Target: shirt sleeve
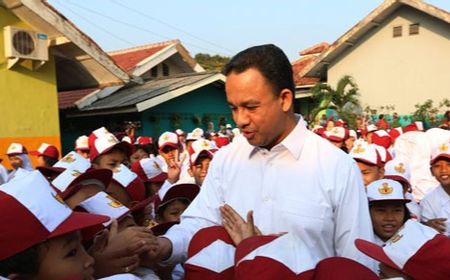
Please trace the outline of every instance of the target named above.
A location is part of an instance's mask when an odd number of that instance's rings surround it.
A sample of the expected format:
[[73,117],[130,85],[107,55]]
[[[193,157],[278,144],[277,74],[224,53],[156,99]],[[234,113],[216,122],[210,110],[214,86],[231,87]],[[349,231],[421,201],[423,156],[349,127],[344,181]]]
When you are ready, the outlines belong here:
[[172,255],[162,264],[173,264],[185,262],[187,258],[187,252],[189,243],[195,233],[202,228],[221,224],[221,218],[219,210],[219,206],[224,204],[220,172],[221,174],[220,166],[221,159],[218,151],[211,164],[204,182],[198,195],[181,216],[181,223],[172,227],[164,236],[172,242]]
[[335,230],[334,239],[336,254],[337,256],[346,257],[357,261],[366,266],[377,273],[376,262],[359,251],[354,244],[357,238],[369,241],[374,241],[373,229],[371,219],[369,212],[368,201],[360,172],[355,162],[350,163],[345,173],[341,168],[338,172],[340,177],[337,181],[343,184],[337,188],[341,191],[336,192],[334,207]]
[[426,222],[431,219],[438,218],[436,213],[433,210],[432,204],[430,200],[430,197],[426,197],[420,202],[421,216],[421,222]]

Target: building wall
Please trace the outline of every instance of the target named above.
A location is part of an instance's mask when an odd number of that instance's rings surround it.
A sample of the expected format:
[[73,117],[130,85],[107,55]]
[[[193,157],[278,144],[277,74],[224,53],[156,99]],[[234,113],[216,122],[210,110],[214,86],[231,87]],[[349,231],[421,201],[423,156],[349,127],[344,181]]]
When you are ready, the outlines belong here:
[[[208,85],[192,92],[176,98],[143,112],[142,119],[143,133],[144,135],[156,137],[164,131],[172,131],[177,128],[181,128],[185,131],[190,131],[197,127],[207,128],[202,123],[202,119],[205,120],[205,116],[209,116],[214,125],[216,130],[218,130],[219,117],[226,117],[226,122],[235,126],[231,116],[231,112],[227,103],[224,89],[220,89],[210,85]],[[196,124],[192,121],[194,117],[201,122]],[[180,121],[175,121],[176,118]]]
[[5,155],[8,146],[12,142],[18,142],[24,144],[28,150],[36,150],[43,141],[60,147],[60,142],[55,64],[53,59],[50,55],[50,61],[36,71],[31,71],[16,64],[11,70],[7,70],[7,61],[4,55],[4,46],[3,27],[10,25],[31,29],[22,22],[14,15],[4,8],[0,7],[0,101],[1,107],[0,144],[0,158],[4,159],[5,166],[10,167]]
[[[328,82],[331,86],[335,87],[339,79],[346,74],[353,76],[360,89],[363,106],[369,105],[373,108],[388,105],[395,105],[396,111],[401,114],[413,113],[415,104],[431,99],[437,102],[450,97],[450,25],[409,7],[403,7],[388,18],[379,26],[369,33],[336,61],[332,62],[329,66],[328,75]],[[409,24],[420,23],[419,35],[409,35]],[[402,25],[402,36],[393,38],[393,27]]]

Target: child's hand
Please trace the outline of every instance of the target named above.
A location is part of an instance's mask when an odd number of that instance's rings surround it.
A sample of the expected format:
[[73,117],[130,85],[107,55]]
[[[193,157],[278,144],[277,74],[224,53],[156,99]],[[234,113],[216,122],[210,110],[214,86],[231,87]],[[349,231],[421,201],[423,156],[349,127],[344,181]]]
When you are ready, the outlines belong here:
[[222,216],[223,221],[223,225],[227,231],[236,246],[243,240],[247,238],[252,236],[261,235],[261,233],[258,228],[254,224],[253,215],[253,211],[249,211],[247,214],[247,222],[245,222],[241,216],[229,205],[226,204],[222,207],[220,207],[220,211]]
[[178,156],[168,161],[168,178],[167,180],[172,184],[176,183],[180,178],[181,170],[183,163],[186,158],[186,154],[183,154],[181,158],[179,159],[178,160]]
[[446,222],[447,218],[436,218],[434,219],[430,219],[426,222],[424,223],[428,226],[433,228],[439,232],[440,233],[445,233],[446,229],[445,220]]

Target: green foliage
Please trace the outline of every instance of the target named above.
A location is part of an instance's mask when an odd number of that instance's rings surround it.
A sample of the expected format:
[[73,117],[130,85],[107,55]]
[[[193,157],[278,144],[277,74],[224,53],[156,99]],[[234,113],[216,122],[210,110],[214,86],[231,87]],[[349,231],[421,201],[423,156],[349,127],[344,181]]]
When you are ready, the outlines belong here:
[[351,76],[346,75],[339,80],[335,90],[329,85],[325,83],[317,83],[311,90],[313,98],[317,105],[312,112],[312,118],[313,122],[318,116],[319,112],[329,108],[334,108],[341,118],[349,123],[350,127],[356,127],[356,112],[354,111],[360,110],[359,93],[359,88],[353,80]]
[[192,123],[195,125],[193,126],[199,127],[201,123],[201,117],[197,115],[194,115],[192,118]]
[[204,114],[201,120],[201,122],[204,128],[207,128],[209,123],[210,121],[211,123],[211,115],[209,114]]
[[437,121],[436,117],[438,113],[442,112],[442,113],[450,108],[450,100],[446,98],[439,102],[440,103],[436,106],[435,107],[433,100],[429,99],[425,101],[425,102],[421,104],[419,103],[415,105],[415,109],[416,109],[412,114],[414,120],[419,121],[425,121],[429,120],[433,122]]
[[223,68],[230,60],[230,58],[228,57],[217,55],[212,56],[208,54],[203,53],[199,53],[195,55],[195,59],[205,70],[212,71],[217,71],[221,72]]
[[172,113],[170,119],[170,124],[173,130],[180,128],[181,128],[181,115],[178,113]]

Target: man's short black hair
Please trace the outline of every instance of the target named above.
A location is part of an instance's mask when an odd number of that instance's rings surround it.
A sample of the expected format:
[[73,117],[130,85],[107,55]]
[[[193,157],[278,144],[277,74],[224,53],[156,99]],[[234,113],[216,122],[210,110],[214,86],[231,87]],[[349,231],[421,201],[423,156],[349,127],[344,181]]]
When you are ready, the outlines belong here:
[[278,47],[272,44],[265,44],[267,45],[254,46],[242,51],[234,56],[228,64],[224,68],[223,74],[227,76],[232,72],[241,73],[251,68],[256,68],[272,86],[275,94],[278,96],[283,89],[289,89],[294,95],[295,91],[295,86],[293,78],[293,73],[292,66],[284,52]]

